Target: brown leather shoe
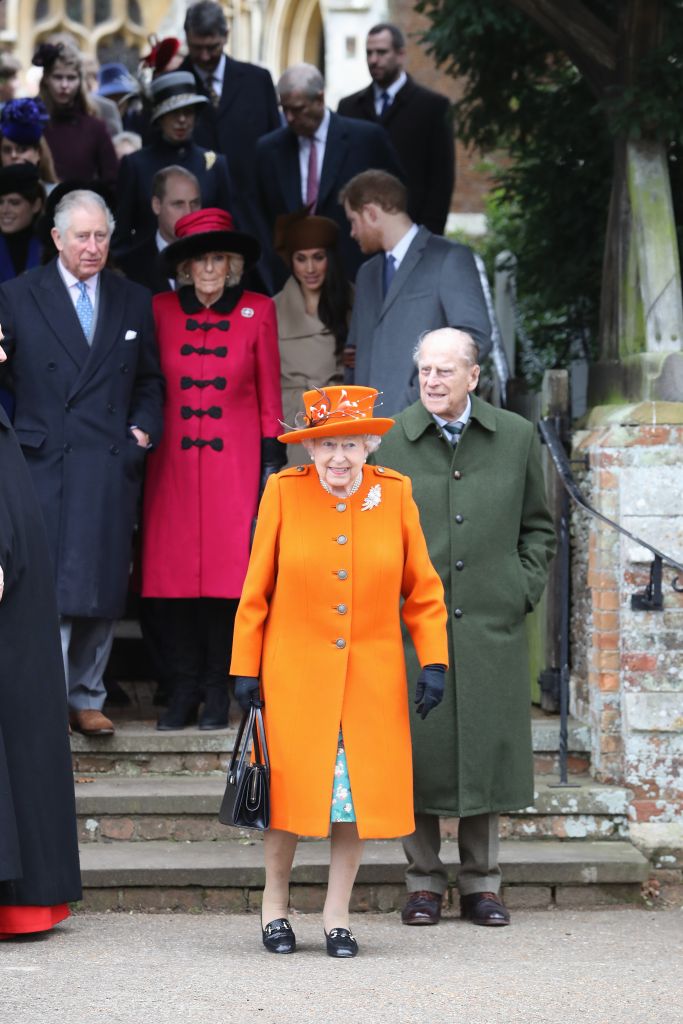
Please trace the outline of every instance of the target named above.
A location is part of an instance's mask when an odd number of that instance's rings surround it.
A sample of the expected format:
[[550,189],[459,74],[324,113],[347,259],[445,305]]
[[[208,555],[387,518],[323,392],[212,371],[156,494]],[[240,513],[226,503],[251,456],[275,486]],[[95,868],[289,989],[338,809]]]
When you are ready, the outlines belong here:
[[460,896],[461,918],[468,920],[475,924],[485,926],[504,926],[510,924],[510,916],[509,912],[498,895],[492,892],[483,892]]
[[404,906],[401,916],[404,925],[437,925],[441,919],[442,895],[429,891],[418,891],[410,894]]
[[93,709],[86,709],[84,710],[72,711],[70,715],[70,722],[73,729],[87,736],[105,736],[112,735],[115,730],[112,721],[105,716],[101,711]]

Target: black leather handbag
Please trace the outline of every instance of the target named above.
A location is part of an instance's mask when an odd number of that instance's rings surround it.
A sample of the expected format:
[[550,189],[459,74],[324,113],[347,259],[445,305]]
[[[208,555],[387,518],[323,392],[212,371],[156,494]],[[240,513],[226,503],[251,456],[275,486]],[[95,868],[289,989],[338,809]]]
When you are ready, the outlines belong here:
[[[219,822],[229,826],[265,830],[269,828],[270,816],[270,798],[269,793],[270,767],[262,712],[263,702],[258,702],[245,712],[240,725],[228,768],[226,788],[219,814]],[[248,750],[253,741],[254,761],[248,759]]]

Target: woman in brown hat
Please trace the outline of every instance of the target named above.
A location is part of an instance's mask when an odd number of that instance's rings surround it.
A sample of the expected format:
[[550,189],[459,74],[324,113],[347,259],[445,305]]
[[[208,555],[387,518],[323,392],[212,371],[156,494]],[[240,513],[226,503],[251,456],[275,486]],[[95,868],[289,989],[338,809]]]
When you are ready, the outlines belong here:
[[329,956],[353,957],[359,948],[349,929],[349,903],[365,839],[404,836],[414,830],[411,746],[401,618],[412,636],[422,667],[415,694],[423,717],[440,702],[447,659],[446,613],[441,582],[430,562],[409,480],[395,471],[363,463],[394,421],[373,417],[374,388],[336,386],[305,393],[303,427],[279,438],[286,443],[303,442],[314,465],[288,468],[270,478],[261,503],[249,566],[236,618],[231,671],[236,677],[235,693],[243,709],[262,695],[271,769],[271,828],[264,836],[266,879],[262,905],[263,943],[270,952],[293,953],[296,940],[287,916],[289,878],[298,836],[331,836],[331,862],[323,918]]
[[271,298],[244,290],[241,273],[259,258],[259,245],[251,236],[235,231],[229,213],[210,208],[185,215],[176,223],[177,240],[163,251],[166,276],[179,279],[179,291],[154,295],[153,307],[166,393],[163,440],[150,456],[146,476],[143,512],[142,596],[167,599],[163,606],[166,623],[166,662],[173,667],[173,693],[158,722],[159,730],[183,729],[195,715],[202,695],[206,696],[198,727],[205,729],[225,728],[228,723],[227,668],[229,664],[234,615],[247,568],[251,527],[266,476],[284,463],[284,451],[276,438],[282,416],[279,383],[280,376],[275,311]]
[[[282,215],[276,221],[274,237],[275,249],[291,271],[291,276],[280,293],[275,296],[281,364],[284,423],[293,424],[298,413],[303,411],[301,393],[317,385],[323,388],[343,381],[342,354],[348,332],[352,301],[352,288],[343,268],[337,251],[338,227],[334,220],[319,216],[309,216],[305,208],[295,213]],[[306,461],[306,452],[298,445],[291,445],[288,455],[289,465]]]

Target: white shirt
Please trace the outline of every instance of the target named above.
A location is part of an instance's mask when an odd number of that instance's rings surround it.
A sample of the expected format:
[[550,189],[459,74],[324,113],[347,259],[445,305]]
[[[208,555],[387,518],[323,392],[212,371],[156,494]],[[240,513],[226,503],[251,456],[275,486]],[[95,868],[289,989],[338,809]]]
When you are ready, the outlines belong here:
[[215,92],[222,97],[223,85],[226,69],[226,54],[222,53],[218,64],[214,72],[210,74],[193,65],[196,72],[199,77],[204,83],[205,87],[209,92],[212,85]]
[[396,81],[389,86],[383,87],[373,82],[375,109],[377,117],[381,116],[383,104],[382,94],[385,92],[389,95],[389,108],[392,105],[398,92],[406,83],[407,79],[407,75],[405,71],[401,71]]
[[313,137],[298,136],[302,203],[306,204],[308,179],[308,166],[311,144],[316,144],[317,156],[318,182],[320,182],[330,118],[330,110],[326,107],[324,116]]
[[59,257],[57,260],[57,267],[60,274],[75,308],[79,297],[81,293],[79,286],[83,282],[86,286],[87,291],[93,310],[93,333],[97,320],[97,313],[99,282],[99,272],[81,283],[65,266]]
[[440,428],[443,428],[445,424],[458,422],[466,425],[471,415],[472,403],[468,393],[466,406],[464,410],[456,420],[452,421],[444,419],[435,414],[431,414],[434,420]]
[[413,223],[409,229],[394,247],[394,248],[386,252],[386,256],[392,255],[396,269],[397,271],[418,231],[418,225]]

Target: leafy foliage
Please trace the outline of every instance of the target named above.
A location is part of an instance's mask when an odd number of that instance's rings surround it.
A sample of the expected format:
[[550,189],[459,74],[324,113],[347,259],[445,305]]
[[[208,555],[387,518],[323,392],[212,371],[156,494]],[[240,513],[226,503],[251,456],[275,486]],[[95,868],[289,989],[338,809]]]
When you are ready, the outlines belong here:
[[[447,72],[464,79],[464,93],[455,110],[459,138],[487,154],[496,187],[489,202],[490,234],[485,245],[489,269],[496,252],[507,248],[517,255],[519,304],[522,323],[537,353],[534,360],[522,354],[518,371],[535,382],[542,366],[563,366],[577,346],[589,352],[596,347],[604,239],[611,184],[614,137],[618,135],[644,135],[670,140],[672,171],[677,178],[683,172],[678,157],[683,138],[683,4],[678,0],[666,0],[669,18],[662,46],[641,63],[636,87],[611,91],[598,101],[569,59],[534,22],[515,8],[509,0],[420,0],[418,7],[432,22],[424,37],[430,51]],[[588,8],[615,28],[619,0],[587,0]]]

